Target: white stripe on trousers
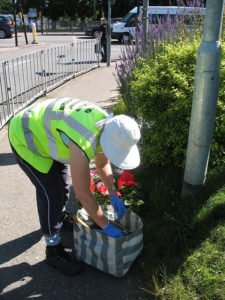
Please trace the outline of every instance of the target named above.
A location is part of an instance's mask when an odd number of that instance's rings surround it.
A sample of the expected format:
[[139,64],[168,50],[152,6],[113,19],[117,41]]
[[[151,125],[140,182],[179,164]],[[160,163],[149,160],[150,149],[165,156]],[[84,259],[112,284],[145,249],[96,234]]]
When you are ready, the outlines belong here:
[[50,211],[49,206],[50,208],[50,203],[48,195],[45,188],[44,187],[32,171],[29,167],[29,166],[25,164],[21,158],[20,159],[21,163],[30,171],[33,176],[37,181],[43,189],[47,199],[48,205],[48,224],[50,236],[52,234],[51,230],[50,221]]

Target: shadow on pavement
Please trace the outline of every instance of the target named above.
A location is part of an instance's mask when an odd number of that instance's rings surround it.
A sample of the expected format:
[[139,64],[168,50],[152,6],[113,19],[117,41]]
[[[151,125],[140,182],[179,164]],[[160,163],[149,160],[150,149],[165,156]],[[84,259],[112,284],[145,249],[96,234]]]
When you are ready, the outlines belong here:
[[62,274],[42,261],[32,265],[25,262],[14,266],[6,267],[0,269],[0,276],[1,280],[0,287],[0,299],[19,300],[31,298],[43,299],[50,300],[50,299],[59,300],[63,299],[70,300],[79,299],[86,300],[90,299],[99,300],[111,299],[122,300],[128,299],[126,295],[127,286],[124,281],[110,276],[100,272],[90,267],[86,266],[83,272],[79,276],[72,277]]
[[20,238],[8,242],[4,244],[0,245],[0,264],[2,264],[18,256],[22,253],[24,252],[38,242],[39,242],[42,236],[41,230],[38,230],[21,237],[18,237]]
[[[30,298],[44,299],[48,300],[52,299],[57,300],[65,299],[70,300],[78,299],[83,300],[93,299],[94,300],[115,300],[123,300],[127,299],[127,279],[126,277],[119,279],[102,272],[85,264],[83,270],[78,276],[72,277],[63,274],[54,268],[46,264],[45,261],[39,261],[33,260],[38,263],[31,264],[24,262],[0,268],[0,299],[17,300],[22,300]],[[0,255],[3,261],[6,262],[24,252],[34,244],[40,240],[42,231],[38,230],[25,236],[9,242],[0,247]],[[28,257],[35,254],[31,250],[27,252]],[[66,237],[68,238],[70,234],[70,241],[71,239],[71,233]],[[44,252],[43,247],[39,251]],[[129,298],[133,300],[134,298]]]

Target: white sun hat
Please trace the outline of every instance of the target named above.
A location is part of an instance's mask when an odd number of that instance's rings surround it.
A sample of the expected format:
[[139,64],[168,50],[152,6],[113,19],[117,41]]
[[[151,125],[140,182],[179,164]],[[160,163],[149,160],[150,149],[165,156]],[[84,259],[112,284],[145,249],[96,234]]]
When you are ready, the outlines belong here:
[[137,144],[140,138],[140,131],[138,125],[135,120],[125,115],[119,115],[114,117],[108,118],[100,138],[100,142],[102,150],[108,159],[116,166],[122,169],[133,169],[137,167],[140,163],[140,156]]

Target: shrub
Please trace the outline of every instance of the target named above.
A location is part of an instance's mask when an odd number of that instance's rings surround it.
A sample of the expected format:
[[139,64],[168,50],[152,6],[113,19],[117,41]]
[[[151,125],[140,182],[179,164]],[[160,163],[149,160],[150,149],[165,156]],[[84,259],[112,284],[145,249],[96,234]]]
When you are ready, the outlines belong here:
[[181,42],[175,46],[171,45],[166,45],[163,53],[159,54],[157,59],[147,61],[143,66],[142,70],[138,69],[134,71],[134,79],[130,83],[130,90],[136,99],[136,105],[144,121],[144,125],[142,129],[142,133],[145,144],[142,153],[142,158],[147,162],[158,165],[170,165],[179,166],[183,165],[184,157],[184,153],[186,149],[188,137],[188,130],[190,119],[191,104],[193,91],[196,56],[198,45],[198,41],[192,41],[192,45]]
[[[188,42],[188,40],[181,41],[175,45],[169,44],[164,46],[164,51],[158,55],[156,59],[144,59],[137,64],[133,71],[132,76],[128,84],[127,91],[125,98],[130,97],[124,100],[127,109],[131,115],[138,115],[142,122],[142,162],[145,163],[159,165],[170,165],[180,167],[184,167],[190,121],[196,62],[197,51],[200,43],[198,37]],[[215,166],[224,161],[224,148],[225,144],[224,140],[225,128],[224,120],[225,100],[224,94],[225,66],[224,54],[223,53],[221,73],[221,85],[219,95],[214,136],[211,149],[210,164]]]

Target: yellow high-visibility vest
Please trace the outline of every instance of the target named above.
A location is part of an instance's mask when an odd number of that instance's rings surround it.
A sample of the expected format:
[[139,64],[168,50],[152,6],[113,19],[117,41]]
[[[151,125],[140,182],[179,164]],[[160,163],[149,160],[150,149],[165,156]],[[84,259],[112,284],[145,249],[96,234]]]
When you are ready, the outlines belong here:
[[43,173],[48,173],[52,165],[54,160],[58,161],[65,164],[69,163],[70,156],[68,147],[64,143],[61,137],[61,131],[65,134],[76,144],[83,150],[89,160],[95,156],[100,135],[100,129],[95,127],[95,123],[109,115],[104,110],[92,103],[76,99],[66,98],[57,98],[49,100],[30,106],[19,113],[11,119],[9,129],[9,139],[16,152],[26,161],[36,169]]

